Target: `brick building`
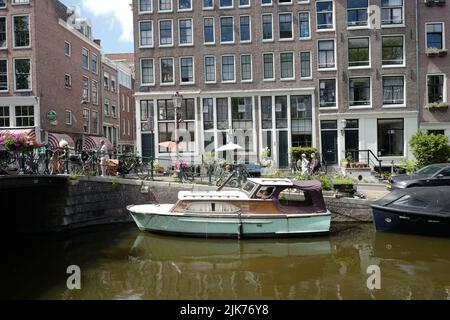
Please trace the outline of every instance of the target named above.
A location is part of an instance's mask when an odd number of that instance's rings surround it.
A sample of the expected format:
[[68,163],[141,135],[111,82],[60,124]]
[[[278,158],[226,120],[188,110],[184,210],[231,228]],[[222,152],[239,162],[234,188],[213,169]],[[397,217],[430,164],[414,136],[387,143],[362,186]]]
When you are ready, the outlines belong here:
[[[180,133],[183,137],[179,144],[183,156],[197,162],[205,151],[213,151],[230,141],[240,144],[245,150],[241,155],[221,152],[218,156],[241,161],[258,161],[262,148],[269,147],[276,166],[283,168],[291,165],[289,149],[295,146],[317,146],[327,164],[337,164],[354,150],[369,150],[373,151],[372,162],[376,156],[389,165],[411,155],[408,144],[410,137],[418,128],[416,32],[416,6],[406,5],[405,1],[362,1],[346,0],[324,1],[264,0],[207,0],[197,1],[133,0],[135,44],[137,127],[137,148],[142,153],[151,153],[154,148],[157,158],[173,154],[173,150],[162,147],[158,143],[174,139],[174,118],[173,95],[178,91],[182,96]],[[354,156],[363,161],[367,154],[356,152]],[[147,129],[155,128],[153,146],[152,132]]]
[[116,64],[108,59],[106,56],[102,56],[102,63],[103,85],[102,91],[103,99],[103,134],[112,144],[114,148],[118,148],[120,122],[119,103],[119,97],[118,70]]

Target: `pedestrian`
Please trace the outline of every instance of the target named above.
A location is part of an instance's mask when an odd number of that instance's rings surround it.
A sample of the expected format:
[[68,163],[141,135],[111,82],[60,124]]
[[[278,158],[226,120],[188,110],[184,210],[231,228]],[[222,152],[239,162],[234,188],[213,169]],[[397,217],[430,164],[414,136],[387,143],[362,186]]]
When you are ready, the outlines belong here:
[[316,153],[312,153],[311,155],[311,159],[309,167],[309,175],[315,174],[318,170],[319,166],[319,161],[315,154]]
[[308,173],[309,164],[310,164],[307,158],[306,154],[302,154],[302,159],[301,163],[302,175],[304,175]]
[[100,151],[100,162],[102,174],[100,175],[103,177],[107,176],[106,175],[107,163],[106,159],[107,161],[106,155],[107,157],[107,152],[108,150],[104,140],[101,140],[100,143],[101,144]]

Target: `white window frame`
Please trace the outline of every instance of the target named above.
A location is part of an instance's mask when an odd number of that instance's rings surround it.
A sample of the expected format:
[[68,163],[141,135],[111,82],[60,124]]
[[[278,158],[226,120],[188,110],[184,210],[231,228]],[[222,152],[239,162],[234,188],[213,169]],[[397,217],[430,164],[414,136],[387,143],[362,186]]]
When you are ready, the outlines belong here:
[[[383,94],[382,99],[382,107],[385,108],[402,108],[406,107],[407,90],[406,81],[406,76],[403,74],[386,74],[381,77],[381,82]],[[402,77],[403,79],[403,104],[384,104],[384,78],[388,78],[391,77]],[[428,86],[426,86],[426,90],[428,90]],[[426,100],[428,98],[428,94],[427,96]]]
[[[194,56],[183,56],[179,57],[179,73],[180,85],[191,85],[195,84],[195,61]],[[182,80],[182,74],[181,69],[182,71],[182,66],[181,61],[184,57],[184,59],[189,58],[192,60],[192,81],[184,82]]]
[[153,13],[153,6],[154,8],[153,0],[150,0],[151,6],[151,10],[149,11],[142,11],[140,10],[141,6],[141,1],[143,0],[139,0],[138,3],[138,14],[149,14]]
[[[239,18],[239,43],[243,44],[247,44],[252,42],[252,22],[251,15],[240,15]],[[249,40],[241,40],[241,17],[248,17],[249,19]]]
[[28,0],[22,0],[22,2],[15,2],[18,0],[12,0],[11,3],[11,5],[15,6],[26,5],[30,4],[30,1]]
[[[292,12],[279,12],[278,15],[278,39],[280,42],[289,41],[293,41],[294,39],[294,32],[295,34],[294,27],[294,17]],[[291,17],[291,31],[292,35],[291,38],[281,38],[281,36],[280,31],[281,33],[280,24],[280,16],[282,15],[290,15]]]
[[87,79],[88,87],[87,101],[86,99],[85,102],[90,103],[91,101],[91,85],[90,78],[88,76],[82,75],[82,83],[81,81],[82,87],[81,85],[82,93],[82,99],[84,98],[83,93],[84,88],[83,83],[84,83],[83,80],[86,79]]
[[[318,105],[319,109],[324,110],[338,110],[339,96],[339,88],[338,79],[335,77],[324,77],[326,78],[321,78],[317,80],[318,90]],[[334,80],[335,82],[335,106],[333,107],[321,107],[320,102],[320,81],[324,81],[322,80]]]
[[[8,20],[7,16],[1,16],[0,18],[4,18],[5,20],[5,33],[6,37],[5,41],[5,45],[4,47],[0,47],[0,50],[3,50],[8,49],[8,39],[9,35],[8,30]],[[5,7],[3,8],[6,8],[6,0],[5,1]]]
[[[33,68],[32,59],[28,57],[16,57],[18,58],[13,58],[13,67],[14,87],[14,91],[17,92],[31,92],[33,89]],[[15,74],[16,66],[16,60],[29,60],[30,62],[30,88],[28,89],[17,89],[16,72]]]
[[[221,55],[221,76],[221,83],[236,83],[236,59],[235,55],[234,55],[224,54],[226,55]],[[226,57],[233,57],[233,78],[235,79],[231,80],[223,80],[223,58]]]
[[[265,13],[261,14],[261,34],[262,42],[274,42],[274,23],[273,14],[271,13]],[[264,39],[263,36],[263,16],[270,16],[271,18],[271,29],[272,37],[269,39]]]
[[[313,72],[312,57],[313,57],[312,52],[311,50],[303,50],[305,51],[300,51],[299,56],[299,62],[300,80],[309,80],[313,79],[313,75],[312,77]],[[309,53],[310,59],[309,66],[310,64],[310,76],[308,77],[303,77],[301,73],[302,67],[301,69],[302,63],[301,54],[306,52]]]
[[[67,109],[64,111],[66,112],[65,117],[65,124],[68,126],[72,126],[73,122],[72,119],[73,121],[72,111]],[[69,114],[69,117],[70,121],[67,121],[67,117]]]
[[[0,90],[0,92],[9,92],[10,77],[9,70],[9,66],[8,59],[6,59],[6,57],[4,58],[0,58],[0,60],[2,60],[6,62],[6,71],[7,81],[7,85],[6,83],[7,89],[5,90]],[[15,75],[14,73],[14,77],[15,79]]]
[[278,2],[278,6],[292,5],[293,3],[293,1],[291,0],[288,1],[290,2],[280,2],[280,0],[276,1]]
[[93,74],[98,74],[99,70],[99,59],[97,54],[93,52],[91,52],[91,57],[90,55],[91,62],[90,60],[91,64],[91,68],[93,66],[92,59],[93,61],[93,57],[94,55],[97,59],[96,60],[96,70],[91,70],[91,72],[95,73]]
[[[178,44],[181,48],[182,47],[194,46],[194,36],[195,38],[194,29],[193,19],[191,18],[181,18],[179,19],[178,20]],[[190,20],[191,24],[191,34],[192,34],[191,38],[191,42],[189,43],[182,44],[181,41],[181,34],[180,30],[181,24],[180,24],[182,20]]]
[[[82,127],[83,129],[82,129],[84,133],[88,133],[88,134],[91,133],[91,123],[90,119],[91,121],[90,109],[86,108],[84,108],[82,112]],[[84,112],[87,111],[88,119],[88,128],[87,132],[84,131]]]
[[95,82],[97,90],[97,95],[95,101],[92,96],[92,101],[93,105],[98,105],[99,103],[99,93],[100,95],[99,89],[99,85],[97,80],[92,80],[91,86],[92,85],[91,89],[91,93],[90,93],[93,97],[94,91],[93,89],[94,85]]
[[[204,67],[205,65],[204,72],[204,82],[207,84],[213,84],[217,83],[217,60],[215,56],[211,55],[205,55],[204,58]],[[206,65],[205,60],[206,62],[206,58],[213,58],[214,60],[214,81],[208,81],[206,75]]]
[[[314,9],[316,13],[315,21],[316,19],[316,31],[317,33],[326,32],[335,32],[336,30],[336,4],[334,0],[319,0],[315,2],[316,4]],[[317,14],[318,16],[317,7],[317,3],[319,3],[321,2],[332,2],[333,4],[333,8],[332,12],[333,16],[333,28],[327,29],[319,29],[318,27],[318,23]]]
[[202,1],[202,9],[205,10],[214,10],[214,0],[210,0],[212,1],[212,6],[210,7],[205,7],[204,4],[203,0]]
[[[348,9],[350,8],[346,7],[346,20],[347,30],[357,30],[370,29],[370,14],[369,10],[371,5],[370,0],[368,0],[367,15],[368,17],[366,26],[349,26],[348,23],[348,14],[349,10],[354,10],[352,9]],[[381,18],[381,10],[380,12],[380,20]],[[376,18],[378,18],[377,16]]]
[[[81,67],[86,70],[89,70],[90,72],[90,52],[88,48],[82,47],[82,62]],[[83,63],[83,57],[84,57],[83,53],[85,49],[87,52],[87,66],[84,66]]]
[[[203,17],[203,41],[204,45],[215,45],[216,40],[215,37],[215,17]],[[213,23],[213,42],[205,42],[205,19],[212,19]]]
[[[234,16],[221,16],[220,19],[220,44],[234,44],[235,42],[235,36],[234,31],[235,25]],[[224,19],[225,18],[232,18],[232,32],[233,40],[231,41],[222,41],[222,19]]]
[[221,0],[217,0],[219,1],[219,9],[233,9],[234,7],[234,0],[231,0],[231,6],[221,6]]
[[67,55],[65,51],[65,46],[64,49],[64,55],[68,57],[71,57],[72,51],[72,47],[70,42],[68,41],[64,41],[64,45],[68,44],[69,52]]
[[[279,53],[279,60],[278,58],[280,69],[280,76],[279,80],[283,82],[284,81],[295,81],[296,77],[295,58],[295,52],[293,51],[283,51]],[[282,74],[281,59],[281,55],[283,54],[291,54],[293,59],[292,61],[293,73],[292,71],[293,76],[288,78],[282,78]]]
[[[153,58],[140,58],[139,62],[140,78],[140,86],[144,86],[145,87],[150,86],[154,86],[155,84],[155,63]],[[151,60],[153,68],[152,67],[153,73],[153,82],[149,83],[144,83],[143,80],[142,73],[143,75],[142,68],[142,60]]]
[[251,6],[251,1],[253,0],[248,0],[248,5],[242,5],[240,4],[240,0],[236,0],[238,1],[238,8],[250,8]]
[[[71,89],[72,87],[72,78],[71,74],[67,73],[65,73],[64,84],[65,88],[67,89]],[[69,86],[66,85],[65,80],[66,76],[68,76],[69,80]]]
[[[275,57],[274,52],[263,52],[262,55],[262,62],[263,66],[262,67],[262,71],[263,81],[266,82],[274,82],[276,78],[276,72],[275,74],[276,69],[275,64]],[[271,78],[264,78],[264,72],[265,68],[264,63],[264,56],[267,55],[271,55],[272,57],[272,65],[273,77]]]
[[[139,34],[138,32],[139,40],[139,48],[153,48],[154,46],[154,25],[153,20],[141,20],[138,22]],[[143,22],[149,22],[151,23],[152,31],[151,30],[152,36],[152,41],[151,45],[142,45],[141,40],[141,23],[145,23]]]
[[[317,70],[320,71],[336,71],[338,65],[337,56],[336,39],[325,38],[323,39],[318,39],[317,42]],[[335,66],[332,68],[320,68],[319,62],[320,64],[319,53],[320,53],[319,48],[319,42],[321,41],[333,41],[334,43],[334,58]]]
[[[301,11],[298,13],[299,23],[298,29],[299,33],[299,40],[303,41],[307,40],[311,40],[312,38],[311,20],[311,12],[309,11]],[[300,14],[302,14],[303,13],[307,13],[308,15],[308,21],[309,27],[308,25],[309,31],[309,37],[301,37],[300,26]]]
[[[348,91],[348,97],[349,106],[348,104],[349,109],[371,109],[373,105],[373,84],[372,77],[370,76],[352,76],[348,78],[348,83],[347,87]],[[369,78],[370,94],[370,103],[367,105],[358,105],[350,106],[350,80],[353,79],[358,79],[360,78],[365,78],[365,79]]]
[[429,98],[428,91],[428,77],[431,76],[442,76],[444,77],[443,90],[443,102],[448,102],[448,98],[447,93],[448,95],[447,84],[447,77],[446,73],[427,73],[425,77],[425,93],[426,95],[424,100],[426,105],[433,103],[428,101],[428,96]]
[[188,12],[193,11],[193,1],[196,1],[194,0],[190,0],[190,8],[184,9],[180,9],[180,0],[177,0],[177,11],[180,12]]
[[[159,43],[159,47],[174,47],[174,32],[173,23],[173,19],[161,19],[159,20],[158,21],[158,30],[159,40],[158,38]],[[171,23],[171,44],[161,44],[161,22],[165,22],[163,21],[170,21]]]
[[349,52],[349,40],[354,39],[364,39],[364,38],[368,39],[368,43],[369,47],[368,46],[369,52],[369,62],[368,66],[350,66],[349,56],[347,60],[348,65],[348,69],[352,70],[365,69],[371,69],[372,65],[372,50],[371,37],[369,36],[358,36],[356,37],[348,37],[347,40],[347,52]]
[[[175,68],[176,70],[175,62],[175,58],[173,57],[161,57],[160,59],[159,57],[160,81],[160,86],[170,86],[175,85],[176,80],[175,79]],[[164,59],[171,59],[172,61],[173,68],[172,69],[172,77],[173,81],[169,83],[170,82],[163,82],[162,79],[163,74],[162,71],[162,65],[161,61]]]
[[[383,38],[386,37],[402,37],[403,39],[403,64],[395,65],[383,65],[383,61],[381,61],[381,64],[382,69],[397,68],[405,68],[406,66],[406,45],[405,34],[386,34],[381,36],[381,50],[383,50]],[[382,60],[382,54],[381,56],[381,60]]]
[[[382,19],[380,22],[381,28],[393,28],[404,27],[405,25],[405,0],[403,0],[402,3],[402,23],[400,24],[383,24],[383,23]],[[382,11],[384,7],[383,8],[380,4],[380,20],[382,16]]]
[[[12,29],[11,28],[13,44],[13,49],[30,49],[32,46],[32,26],[31,15],[27,14],[18,14],[12,16],[12,25],[11,23]],[[15,27],[14,18],[17,17],[28,17],[29,21],[29,28],[28,33],[29,31],[29,45],[27,46],[23,46],[17,47],[15,43],[16,43],[14,28]]]
[[161,10],[160,5],[160,0],[155,0],[158,1],[158,13],[170,13],[174,11],[173,0],[170,0],[171,4],[171,9],[169,10]]
[[[242,79],[240,79],[242,83],[249,83],[253,82],[253,58],[252,54],[248,53],[249,54],[241,54],[240,57],[240,78]],[[250,79],[243,80],[242,77],[242,56],[250,56]]]
[[270,0],[270,3],[262,3],[262,0],[259,0],[260,2],[261,7],[264,7],[273,6],[273,0]]
[[428,39],[427,34],[428,36],[427,30],[427,26],[431,24],[441,24],[442,26],[442,43],[443,49],[446,49],[446,37],[445,26],[445,22],[438,21],[436,22],[432,22],[430,21],[425,23],[425,50],[429,49],[428,48]]

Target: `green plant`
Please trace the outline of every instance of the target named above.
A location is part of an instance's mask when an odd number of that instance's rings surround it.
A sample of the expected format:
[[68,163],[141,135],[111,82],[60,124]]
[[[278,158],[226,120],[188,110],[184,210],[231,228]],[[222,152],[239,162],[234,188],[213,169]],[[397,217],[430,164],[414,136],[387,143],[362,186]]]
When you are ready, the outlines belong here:
[[79,176],[77,174],[73,174],[73,173],[69,175],[68,179],[72,181],[75,181],[79,179]]
[[334,186],[335,185],[352,185],[354,184],[353,180],[346,178],[336,178],[332,180]]
[[351,152],[347,153],[346,159],[347,163],[353,163],[354,161],[353,162],[353,157],[351,153],[349,153]]
[[159,171],[160,167],[161,167],[159,163],[156,161],[154,161],[153,164],[153,171]]
[[435,102],[433,103],[429,103],[428,106],[429,109],[444,109],[449,107],[449,104],[447,102],[443,102],[437,103],[439,102]]
[[450,157],[450,151],[449,138],[444,135],[439,135],[429,134],[423,131],[420,131],[413,135],[413,136],[409,142],[413,154],[416,159],[417,163],[417,170],[428,165],[439,163],[443,163],[447,162]]
[[269,158],[271,155],[271,151],[269,147],[265,147],[262,151],[262,157],[265,158]]
[[321,173],[322,174],[316,174],[311,176],[307,175],[298,174],[293,178],[296,180],[302,181],[303,180],[316,180],[320,182],[323,190],[328,191],[334,190],[333,189],[333,184],[330,178],[325,174]]
[[117,190],[119,188],[120,184],[118,180],[116,179],[118,178],[113,178],[112,181],[112,188],[113,190]]
[[399,167],[405,170],[406,172],[406,173],[410,174],[416,171],[417,167],[417,162],[418,161],[414,160],[401,159],[400,162]]
[[319,153],[318,150],[318,149],[310,147],[294,147],[290,149],[290,154],[293,161],[296,161],[301,158],[301,155],[304,154],[309,158],[311,158],[311,156],[313,153],[317,155]]

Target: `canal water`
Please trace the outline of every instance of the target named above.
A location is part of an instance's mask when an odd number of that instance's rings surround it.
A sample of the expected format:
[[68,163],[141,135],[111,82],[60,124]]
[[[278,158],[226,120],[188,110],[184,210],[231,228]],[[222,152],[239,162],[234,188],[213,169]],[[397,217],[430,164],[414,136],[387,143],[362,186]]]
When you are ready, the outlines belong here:
[[[139,231],[133,224],[103,227],[50,236],[11,236],[1,241],[2,256],[0,269],[2,278],[0,298],[23,299],[247,299],[450,299],[450,239],[446,239],[401,235],[375,234],[372,224],[354,224],[342,225],[327,237],[281,240],[223,240],[179,238],[155,235]],[[81,290],[71,290],[67,289],[67,266],[78,265],[81,271]],[[381,290],[369,290],[367,286],[369,266],[378,266],[380,271]]]

